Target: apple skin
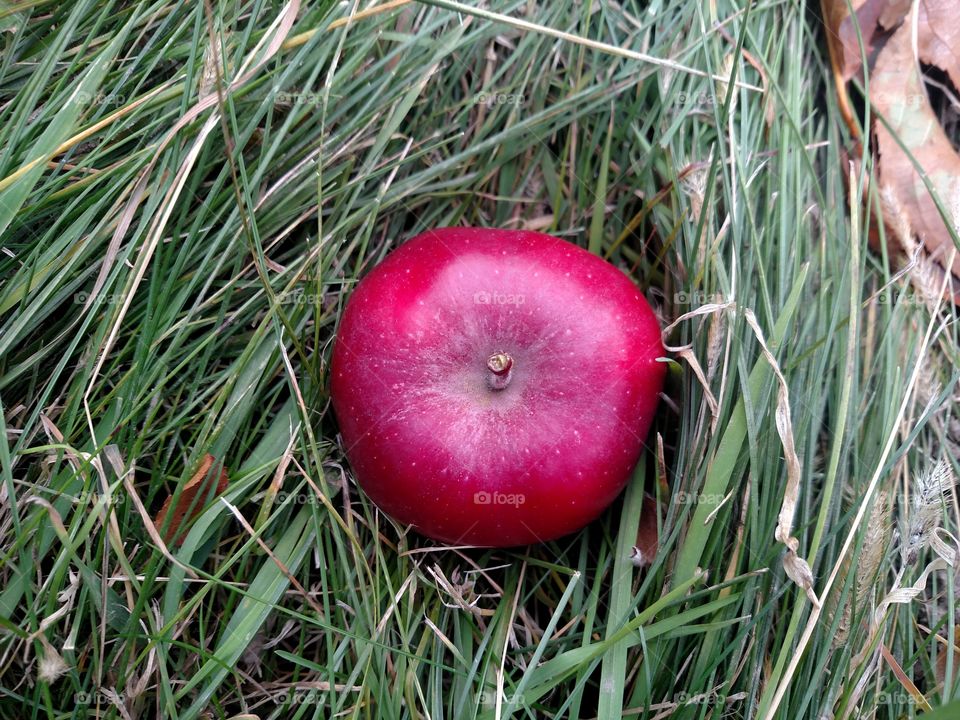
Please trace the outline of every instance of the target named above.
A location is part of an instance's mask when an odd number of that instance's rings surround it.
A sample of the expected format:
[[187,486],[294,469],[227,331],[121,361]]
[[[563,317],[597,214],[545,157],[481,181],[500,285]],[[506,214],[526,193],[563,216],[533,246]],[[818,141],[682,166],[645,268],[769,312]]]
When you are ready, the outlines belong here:
[[[576,531],[597,517],[624,488],[637,461],[656,409],[665,371],[660,327],[648,303],[633,283],[613,265],[567,241],[537,232],[474,228],[442,228],[426,232],[401,245],[356,286],[343,313],[332,355],[331,395],[347,457],[363,490],[382,511],[426,536],[449,544],[502,547],[542,542]],[[494,390],[488,361],[497,353],[507,353],[513,362],[506,387]]]

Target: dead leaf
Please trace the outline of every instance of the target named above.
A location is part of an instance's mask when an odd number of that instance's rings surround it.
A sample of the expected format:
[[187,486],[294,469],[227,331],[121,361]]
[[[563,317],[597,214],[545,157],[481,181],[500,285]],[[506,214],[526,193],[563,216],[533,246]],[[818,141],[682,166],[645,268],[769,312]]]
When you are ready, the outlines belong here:
[[[854,120],[854,113],[846,85],[854,77],[862,78],[862,60],[865,55],[870,66],[874,63],[878,47],[882,45],[884,36],[901,23],[911,7],[911,0],[849,0],[855,15],[849,15],[847,0],[821,0],[821,4],[829,50],[835,78],[839,109],[856,143],[856,155],[862,154],[859,124]],[[861,55],[861,39],[864,47]]]
[[[847,0],[821,0],[840,109],[854,139],[851,157],[857,163],[865,151],[848,92],[847,82],[855,77],[865,79],[857,28],[864,44],[868,66],[870,101],[875,111],[870,144],[876,156],[876,180],[882,199],[882,220],[891,254],[915,259],[917,247],[922,274],[915,284],[940,288],[945,273],[950,273],[960,282],[960,255],[950,259],[954,246],[949,227],[960,220],[960,158],[931,105],[920,62],[942,69],[956,89],[960,88],[960,26],[955,21],[957,6],[953,0],[919,0],[915,7],[911,0],[852,0],[853,16],[848,13]],[[939,198],[948,221],[940,213],[924,181],[924,175]],[[879,250],[879,243],[871,227],[871,247]],[[938,293],[927,299],[929,305],[937,299]],[[960,304],[960,292],[952,297]]]
[[956,22],[957,6],[955,0],[923,0],[919,5],[919,19],[921,31],[918,35],[918,53],[923,62],[937,67],[947,73],[955,88],[960,89],[960,31],[958,31]]
[[[218,474],[210,473],[216,461],[213,455],[206,454],[200,466],[181,491],[168,526],[164,529],[174,496],[168,496],[155,519],[155,526],[163,532],[164,541],[168,544],[172,542],[177,545],[181,545],[186,534],[180,530],[200,514],[209,499],[224,492],[228,485],[228,475],[225,467],[220,466]],[[215,480],[216,488],[211,492]]]
[[[870,95],[875,108],[885,121],[875,121],[874,128],[878,157],[877,163],[881,187],[891,189],[908,220],[910,228],[922,243],[928,255],[945,268],[953,243],[950,233],[913,162],[897,141],[896,136],[924,171],[948,211],[960,192],[960,159],[929,103],[918,65],[913,54],[910,22],[904,22],[893,34],[882,49],[871,74]],[[933,33],[924,9],[928,3],[921,3],[918,21],[927,34]],[[956,258],[951,269],[960,278],[960,258]],[[888,224],[895,225],[895,218],[886,218]],[[955,41],[960,48],[960,32]]]
[[659,543],[659,509],[656,499],[648,493],[645,493],[638,529],[636,544],[633,548],[630,559],[636,567],[647,567],[652,563],[658,551]]
[[899,23],[911,6],[909,0],[853,0],[851,4],[855,13],[854,18],[849,15],[846,0],[823,0],[823,13],[827,28],[828,45],[834,59],[834,63],[844,81],[850,81],[862,68],[860,37],[868,60],[875,53],[877,36]]
[[[940,635],[936,635],[936,640],[943,646],[937,649],[935,672],[937,683],[937,688],[942,691],[945,682],[946,676],[948,654],[950,646],[947,640]],[[953,647],[953,677],[955,681],[957,672],[960,671],[960,649],[955,644]],[[960,633],[960,625],[955,626],[955,636]]]

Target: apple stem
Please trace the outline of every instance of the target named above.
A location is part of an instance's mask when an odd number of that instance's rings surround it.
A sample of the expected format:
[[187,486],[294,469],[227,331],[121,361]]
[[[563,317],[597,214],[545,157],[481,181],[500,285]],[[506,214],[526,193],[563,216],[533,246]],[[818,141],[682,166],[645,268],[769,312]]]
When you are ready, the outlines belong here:
[[496,390],[503,390],[509,385],[512,373],[513,359],[509,354],[503,352],[499,352],[490,356],[487,362],[487,366],[490,371],[488,378],[488,383],[491,389]]

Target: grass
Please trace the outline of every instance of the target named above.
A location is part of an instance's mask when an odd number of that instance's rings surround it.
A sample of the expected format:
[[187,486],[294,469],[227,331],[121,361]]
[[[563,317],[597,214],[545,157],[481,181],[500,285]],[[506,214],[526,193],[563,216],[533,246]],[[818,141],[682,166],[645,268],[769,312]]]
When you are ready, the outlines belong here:
[[[916,480],[944,455],[957,471],[951,410],[958,341],[953,309],[917,301],[894,261],[867,248],[874,223],[861,202],[880,203],[869,162],[846,182],[845,130],[835,107],[822,29],[815,11],[792,2],[498,3],[490,9],[511,21],[443,0],[370,8],[357,4],[78,2],[0,5],[0,471],[0,716],[9,717],[334,718],[653,718],[918,716],[957,697],[955,575],[949,565],[920,576],[937,554],[927,547],[912,566],[897,551],[915,512]],[[356,280],[405,239],[428,227],[459,224],[534,228],[575,241],[624,268],[646,292],[667,325],[697,307],[721,306],[678,321],[667,338],[677,348],[651,442],[624,497],[583,532],[544,545],[510,550],[445,549],[407,532],[376,512],[356,486],[337,440],[325,376],[338,317]],[[781,402],[777,372],[784,378],[801,476],[791,525],[822,610],[784,573],[785,546],[774,537],[789,478],[775,412]],[[209,452],[231,478],[222,501],[199,493],[184,542],[163,547],[150,521],[168,496],[178,496]],[[639,571],[629,560],[647,488],[663,511],[660,549],[652,566]],[[872,633],[869,619],[897,580],[922,587],[912,601],[891,605]],[[952,493],[936,515],[955,533],[960,515]],[[751,310],[778,367],[766,359],[746,311]]]

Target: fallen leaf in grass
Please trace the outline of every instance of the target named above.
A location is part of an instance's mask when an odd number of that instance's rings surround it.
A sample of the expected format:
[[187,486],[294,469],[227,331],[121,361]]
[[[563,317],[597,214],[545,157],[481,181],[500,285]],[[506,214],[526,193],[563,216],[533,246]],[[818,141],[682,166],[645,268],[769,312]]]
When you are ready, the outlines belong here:
[[[935,636],[940,646],[937,650],[935,672],[937,683],[937,688],[942,692],[946,678],[947,664],[949,649],[949,642],[939,634]],[[957,675],[960,670],[960,649],[955,644],[953,647],[953,654],[952,677],[955,681]],[[955,636],[960,637],[960,624],[955,627]]]
[[958,7],[955,0],[925,0],[918,5],[918,17],[920,29],[918,36],[918,54],[923,62],[937,67],[947,73],[955,88],[960,89],[960,28],[956,21]]
[[844,82],[853,78],[862,69],[860,42],[862,36],[863,46],[868,60],[876,50],[875,41],[882,32],[898,24],[909,10],[911,0],[850,0],[856,17],[850,17],[847,0],[823,0],[822,5],[823,15],[827,30],[828,44],[834,64]]
[[[911,36],[912,28],[909,20],[901,24],[881,50],[871,74],[870,97],[877,112],[884,119],[873,122],[878,157],[877,164],[881,189],[890,189],[909,223],[910,228],[923,245],[927,254],[945,269],[954,245],[948,228],[914,163],[920,165],[948,213],[954,212],[960,196],[960,160],[928,100],[920,70],[913,53]],[[925,8],[928,3],[921,3],[918,20],[920,28],[925,36],[933,33]],[[960,256],[953,261],[952,273],[960,278]],[[897,218],[885,217],[889,225],[896,226]],[[960,48],[960,30],[952,41]],[[949,36],[941,33],[939,43]]]
[[[867,59],[872,65],[878,50],[884,46],[885,36],[907,20],[912,7],[912,0],[852,0],[856,18],[850,16],[846,0],[823,0],[823,12],[828,31],[827,36],[831,52],[835,54],[836,67],[844,81],[849,81],[862,70],[861,39]],[[917,4],[920,29],[918,36],[918,52],[921,59],[948,72],[953,83],[957,86],[960,64],[954,31],[955,0],[923,0]]]
[[[882,199],[881,209],[888,247],[893,255],[918,256],[921,267],[913,273],[928,305],[936,301],[947,272],[960,281],[960,255],[950,260],[954,245],[949,226],[960,222],[960,158],[929,100],[921,62],[944,71],[955,89],[960,88],[960,26],[955,21],[957,6],[954,0],[919,0],[915,7],[911,0],[852,0],[853,15],[848,10],[847,0],[821,0],[836,83],[839,106],[854,139],[852,155],[857,162],[865,151],[847,89],[847,81],[869,75],[868,89],[874,112],[870,146],[875,154],[876,180]],[[933,188],[948,220],[944,220],[926,184]],[[879,250],[879,237],[871,226],[871,247]],[[869,73],[864,73],[860,45],[862,37]],[[960,303],[960,292],[953,300]]]
[[225,467],[220,466],[218,473],[211,473],[216,460],[212,455],[206,454],[197,471],[181,490],[168,525],[164,527],[174,499],[174,495],[168,496],[156,517],[154,525],[163,533],[164,541],[169,544],[173,542],[177,545],[182,544],[185,534],[182,529],[203,510],[209,500],[225,491],[228,485],[228,476]]
[[656,499],[648,493],[645,493],[638,529],[636,544],[633,548],[630,559],[636,567],[647,567],[652,563],[658,551],[659,529],[659,512]]

